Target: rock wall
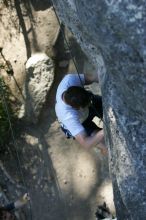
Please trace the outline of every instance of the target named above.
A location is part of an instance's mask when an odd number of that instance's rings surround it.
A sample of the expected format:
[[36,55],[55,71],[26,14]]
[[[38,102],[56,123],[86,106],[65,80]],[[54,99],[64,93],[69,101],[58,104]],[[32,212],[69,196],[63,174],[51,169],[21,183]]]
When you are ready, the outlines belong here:
[[[29,71],[25,71],[25,66],[28,59],[36,54],[41,53],[45,53],[52,59],[56,54],[54,47],[55,41],[57,39],[60,29],[53,9],[51,6],[51,1],[45,1],[41,2],[30,0],[29,1],[23,0],[22,1],[16,0],[6,1],[8,0],[0,0],[0,28],[1,32],[0,45],[0,72],[4,79],[6,83],[9,87],[13,96],[13,102],[21,105],[17,109],[20,119],[25,115],[30,122],[37,121],[36,117],[38,117],[42,107],[46,99],[47,91],[48,93],[54,78],[54,73],[49,74],[45,74],[46,83],[43,79],[44,75],[43,68],[37,73],[37,83],[42,86],[39,92],[36,87],[35,85],[35,91],[31,92],[25,90],[25,94],[23,94],[23,88],[29,87],[32,82],[31,78],[28,72]],[[13,76],[7,73],[7,69],[6,60],[10,65],[11,69],[13,73]],[[46,71],[50,72],[50,65],[48,60],[48,70]],[[30,96],[35,102],[30,104]],[[26,85],[27,82],[30,85]]]
[[102,92],[103,100],[106,140],[109,150],[109,156],[110,166],[114,189],[114,196],[118,220],[138,220],[145,219],[146,213],[146,162],[145,158],[146,154],[146,101],[145,97],[146,91],[146,73],[145,69],[146,63],[146,49],[145,45],[146,39],[146,2],[143,0],[139,1],[133,0],[128,1],[126,0],[89,0],[91,1],[83,0],[78,1],[72,0],[61,0],[63,1],[52,0],[60,18],[73,33],[90,60],[93,62],[99,74],[99,78]]
[[42,53],[38,53],[29,58],[26,64],[26,77],[24,89],[25,99],[25,111],[24,115],[25,115],[27,121],[34,123],[37,123],[43,106],[46,100],[46,98],[52,85],[52,83],[54,79],[54,64],[51,58],[49,58],[46,54]]

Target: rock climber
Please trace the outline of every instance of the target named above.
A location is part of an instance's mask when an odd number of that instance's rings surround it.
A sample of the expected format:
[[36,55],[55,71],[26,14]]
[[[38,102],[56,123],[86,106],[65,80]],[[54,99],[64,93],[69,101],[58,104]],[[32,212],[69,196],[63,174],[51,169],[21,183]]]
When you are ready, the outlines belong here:
[[101,151],[102,154],[106,154],[107,152],[104,141],[104,134],[103,129],[99,128],[92,120],[96,116],[102,119],[103,117],[102,101],[101,96],[95,95],[88,91],[84,89],[84,85],[87,85],[93,83],[91,77],[84,76],[84,74],[67,74],[60,83],[57,90],[56,97],[56,103],[55,108],[56,114],[61,125],[61,127],[67,138],[71,138],[72,137],[76,139],[84,148],[89,149],[93,146],[97,146]]

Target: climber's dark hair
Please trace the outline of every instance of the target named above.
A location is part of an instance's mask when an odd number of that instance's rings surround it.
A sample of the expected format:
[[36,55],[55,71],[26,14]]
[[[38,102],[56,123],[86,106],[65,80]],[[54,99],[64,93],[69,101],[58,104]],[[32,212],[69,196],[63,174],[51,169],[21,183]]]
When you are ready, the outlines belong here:
[[77,109],[86,107],[90,102],[90,97],[91,97],[90,93],[83,88],[81,87],[76,86],[72,86],[70,87],[65,91],[64,96],[65,101],[68,105],[72,106],[72,107]]

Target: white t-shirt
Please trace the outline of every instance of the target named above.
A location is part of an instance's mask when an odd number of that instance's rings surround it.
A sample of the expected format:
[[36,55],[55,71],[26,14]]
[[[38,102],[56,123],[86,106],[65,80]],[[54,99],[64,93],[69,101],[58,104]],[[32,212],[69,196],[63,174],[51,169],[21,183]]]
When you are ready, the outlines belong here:
[[[57,90],[56,97],[56,103],[55,108],[56,114],[60,123],[62,123],[65,127],[65,128],[69,130],[73,136],[75,136],[81,132],[84,131],[84,128],[81,123],[88,117],[89,111],[88,107],[83,109],[77,110],[68,105],[62,100],[62,96],[63,92],[67,90],[69,87],[74,86],[78,86],[83,87],[81,86],[85,84],[84,74],[80,74],[80,77],[79,79],[79,77],[78,74],[67,74],[60,83]],[[81,85],[81,81],[82,83]]]

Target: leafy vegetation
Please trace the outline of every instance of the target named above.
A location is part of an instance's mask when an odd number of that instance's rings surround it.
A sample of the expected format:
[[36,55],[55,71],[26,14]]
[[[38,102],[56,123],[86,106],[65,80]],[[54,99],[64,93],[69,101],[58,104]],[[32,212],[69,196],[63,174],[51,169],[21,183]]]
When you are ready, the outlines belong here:
[[9,100],[10,94],[10,92],[8,88],[1,77],[0,78],[0,151],[4,149],[5,145],[8,141],[11,134],[10,131],[10,127],[8,114],[9,112],[10,118],[14,119],[13,118],[13,112],[11,107],[10,98]]

